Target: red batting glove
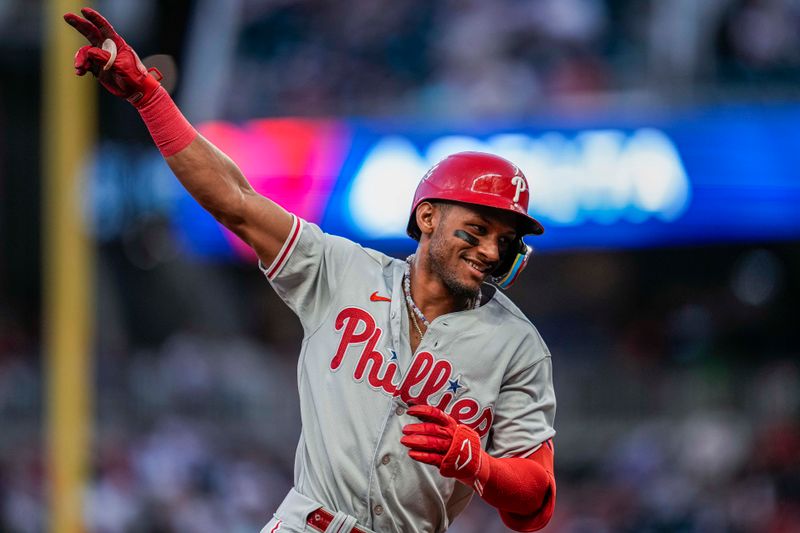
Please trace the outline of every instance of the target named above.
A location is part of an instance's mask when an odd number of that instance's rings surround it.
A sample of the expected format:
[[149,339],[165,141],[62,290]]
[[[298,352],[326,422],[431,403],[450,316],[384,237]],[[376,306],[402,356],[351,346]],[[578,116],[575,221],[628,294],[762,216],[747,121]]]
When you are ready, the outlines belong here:
[[[132,48],[128,45],[105,18],[97,12],[89,8],[82,8],[81,12],[85,19],[71,13],[64,14],[65,21],[84,35],[91,44],[80,48],[75,55],[74,65],[76,74],[82,76],[88,71],[93,73],[102,85],[113,95],[124,98],[137,107],[143,106],[160,85],[161,74],[154,68],[152,76]],[[104,68],[111,57],[111,53],[101,48],[106,39],[113,41],[117,50],[116,58],[110,67]]]
[[489,477],[489,463],[485,457],[486,453],[481,447],[480,438],[476,431],[469,427],[458,423],[450,416],[438,408],[426,405],[417,405],[409,408],[407,412],[423,421],[422,423],[409,424],[403,427],[403,436],[400,442],[410,449],[409,456],[418,461],[437,466],[443,476],[454,478],[473,488],[481,495],[486,482]]
[[408,413],[420,419],[422,423],[404,425],[401,443],[410,449],[409,456],[418,461],[437,466],[443,476],[452,477],[471,487],[488,503],[498,509],[505,524],[517,531],[535,531],[545,526],[553,515],[556,488],[553,474],[552,443],[545,443],[529,457],[493,458],[481,448],[479,435],[472,428],[458,423],[451,417],[439,409],[425,405],[409,407]]

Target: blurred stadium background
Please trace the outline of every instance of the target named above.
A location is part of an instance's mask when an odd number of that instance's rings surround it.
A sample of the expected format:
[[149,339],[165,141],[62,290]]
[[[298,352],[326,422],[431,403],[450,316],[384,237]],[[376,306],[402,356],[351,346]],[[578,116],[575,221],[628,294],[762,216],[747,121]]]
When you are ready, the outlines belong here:
[[[800,349],[797,304],[800,291],[800,8],[798,0],[353,0],[342,2],[311,0],[109,0],[93,3],[143,56],[162,53],[174,58],[178,73],[174,96],[189,118],[237,160],[261,189],[325,228],[402,257],[412,249],[401,231],[410,191],[423,169],[445,152],[477,146],[509,156],[521,165],[532,182],[533,211],[548,228],[524,277],[510,294],[538,327],[553,352],[558,402],[556,452],[559,504],[548,532],[799,532],[800,524]],[[194,206],[171,178],[132,108],[99,93],[97,146],[86,154],[78,201],[92,233],[91,449],[82,506],[87,532],[257,532],[291,485],[293,455],[299,428],[295,372],[301,328],[273,294],[248,255]],[[42,63],[52,4],[26,0],[0,0],[0,532],[36,532],[48,529],[47,419],[46,286],[42,279],[51,251],[43,244],[44,136],[49,126],[41,106],[47,89]],[[476,500],[451,530],[457,533],[505,531],[493,511]]]

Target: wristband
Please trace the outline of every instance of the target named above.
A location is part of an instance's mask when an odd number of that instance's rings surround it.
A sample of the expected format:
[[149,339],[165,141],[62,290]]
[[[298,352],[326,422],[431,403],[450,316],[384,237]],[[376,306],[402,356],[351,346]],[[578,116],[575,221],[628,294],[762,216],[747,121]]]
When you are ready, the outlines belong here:
[[158,149],[165,158],[176,154],[184,149],[197,137],[198,133],[183,115],[165,89],[160,86],[150,94],[134,103],[146,125]]

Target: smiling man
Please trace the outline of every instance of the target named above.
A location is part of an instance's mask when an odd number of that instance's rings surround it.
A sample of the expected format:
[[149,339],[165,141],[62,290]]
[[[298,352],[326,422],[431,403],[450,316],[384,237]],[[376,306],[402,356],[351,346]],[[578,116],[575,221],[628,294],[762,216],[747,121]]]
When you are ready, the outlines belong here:
[[519,532],[544,528],[554,511],[556,488],[553,472],[554,398],[549,351],[532,323],[495,287],[507,288],[523,270],[531,251],[521,237],[544,232],[540,224],[528,215],[529,187],[524,175],[510,162],[490,154],[467,152],[446,157],[423,177],[416,191],[406,230],[418,242],[417,251],[404,262],[325,233],[254,191],[234,162],[196,132],[134,52],[103,17],[89,8],[82,15],[67,14],[64,19],[90,41],[76,53],[74,66],[78,76],[90,71],[109,92],[129,101],[138,110],[163,156],[181,183],[203,207],[256,251],[265,277],[302,323],[305,335],[300,352],[298,381],[303,429],[297,449],[294,486],[262,531],[393,532],[444,532],[476,493],[497,509],[504,523]]

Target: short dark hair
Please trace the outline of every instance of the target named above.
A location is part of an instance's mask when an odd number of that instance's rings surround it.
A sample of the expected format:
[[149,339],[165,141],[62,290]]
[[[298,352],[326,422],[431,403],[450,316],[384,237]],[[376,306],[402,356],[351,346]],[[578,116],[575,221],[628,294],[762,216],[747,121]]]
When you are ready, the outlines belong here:
[[437,206],[443,213],[449,212],[454,204],[454,202],[445,200],[431,200],[430,203]]

